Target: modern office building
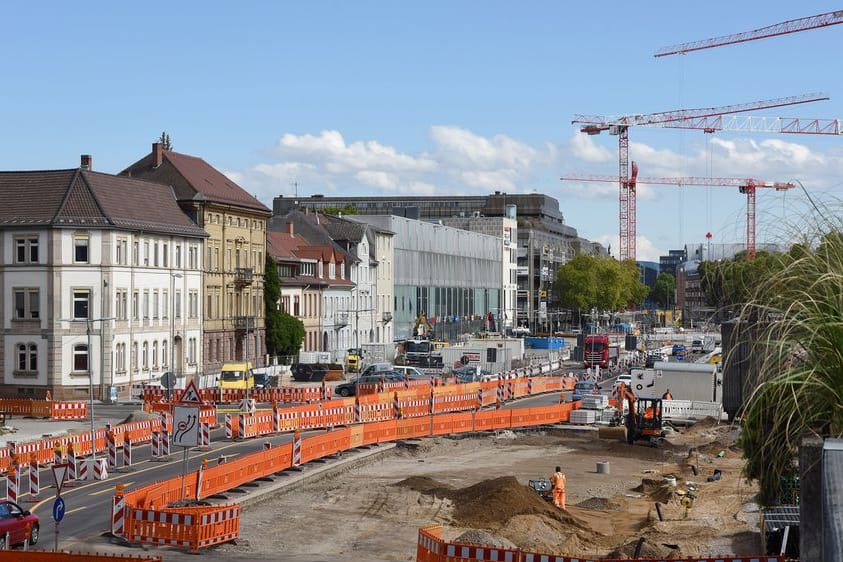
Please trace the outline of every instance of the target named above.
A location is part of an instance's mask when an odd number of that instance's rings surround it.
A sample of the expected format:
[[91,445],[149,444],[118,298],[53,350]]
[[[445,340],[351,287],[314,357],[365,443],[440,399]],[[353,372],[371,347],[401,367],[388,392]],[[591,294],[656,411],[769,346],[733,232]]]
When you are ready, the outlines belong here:
[[129,398],[132,384],[155,382],[168,370],[186,379],[202,374],[202,246],[207,234],[183,213],[170,186],[91,171],[92,158],[85,154],[78,169],[0,173],[0,315],[3,335],[0,350],[0,393],[43,398],[48,389],[56,399],[86,399],[93,389],[94,399]]
[[273,215],[282,214],[291,209],[308,209],[318,211],[352,208],[359,215],[400,215],[425,221],[491,217],[504,217],[508,206],[514,205],[517,210],[517,225],[516,308],[514,324],[530,327],[533,331],[549,331],[565,321],[559,308],[558,300],[552,289],[556,269],[578,253],[606,255],[606,249],[599,244],[579,237],[575,228],[566,224],[557,200],[544,194],[511,194],[496,192],[490,195],[472,196],[331,197],[316,195],[309,197],[276,197],[273,201]]
[[500,237],[481,234],[433,223],[392,215],[357,215],[354,219],[393,233],[394,263],[394,310],[392,318],[395,340],[413,337],[413,327],[420,313],[425,313],[437,339],[457,340],[462,335],[482,330],[487,314],[501,308],[501,264],[504,248]]

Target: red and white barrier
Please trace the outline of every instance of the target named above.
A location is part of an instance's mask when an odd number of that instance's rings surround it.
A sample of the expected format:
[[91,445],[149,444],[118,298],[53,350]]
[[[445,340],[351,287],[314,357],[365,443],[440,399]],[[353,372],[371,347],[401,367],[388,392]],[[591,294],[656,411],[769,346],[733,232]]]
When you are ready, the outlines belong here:
[[111,532],[113,536],[123,537],[125,533],[125,513],[126,507],[122,484],[118,484],[112,505]]
[[16,461],[9,468],[7,479],[7,492],[6,496],[9,501],[17,502],[20,494],[19,481],[20,483],[20,468]]
[[296,430],[294,434],[293,445],[293,451],[292,466],[300,466],[302,457],[302,440],[300,431]]
[[39,464],[36,456],[34,454],[30,457],[29,470],[29,492],[30,496],[29,501],[33,501],[36,502],[40,500],[39,496],[40,490],[40,483]]

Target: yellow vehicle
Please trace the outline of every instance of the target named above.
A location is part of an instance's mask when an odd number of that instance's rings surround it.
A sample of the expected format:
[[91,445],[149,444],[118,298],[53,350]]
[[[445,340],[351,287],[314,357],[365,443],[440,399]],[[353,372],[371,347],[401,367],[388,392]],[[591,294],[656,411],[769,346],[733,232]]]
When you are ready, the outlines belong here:
[[221,374],[219,380],[219,387],[223,389],[253,389],[255,385],[254,375],[252,371],[253,365],[249,362],[229,362],[222,366]]
[[351,348],[347,350],[345,361],[345,370],[350,373],[354,372],[355,373],[360,371],[362,360],[362,350],[358,348]]

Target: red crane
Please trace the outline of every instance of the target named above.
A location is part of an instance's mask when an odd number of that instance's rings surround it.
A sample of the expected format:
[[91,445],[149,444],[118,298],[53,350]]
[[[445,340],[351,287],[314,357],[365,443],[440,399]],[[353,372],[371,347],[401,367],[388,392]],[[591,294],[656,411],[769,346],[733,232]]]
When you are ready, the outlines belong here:
[[[760,188],[767,188],[782,191],[794,188],[794,184],[789,182],[770,182],[748,178],[694,177],[659,178],[637,178],[637,164],[632,162],[633,175],[628,182],[632,184],[633,191],[636,183],[662,185],[692,186],[729,187],[737,188],[747,196],[746,227],[746,251],[748,260],[754,259],[756,252],[756,190]],[[619,178],[612,176],[589,175],[578,177],[561,177],[562,181],[618,182]]]
[[813,93],[803,95],[718,107],[691,109],[681,109],[672,111],[648,114],[640,114],[615,117],[596,115],[575,115],[572,123],[581,125],[581,133],[596,134],[605,131],[618,136],[619,150],[619,226],[620,249],[619,256],[621,261],[636,258],[636,234],[637,228],[635,182],[630,180],[629,167],[629,145],[628,128],[634,125],[658,125],[665,126],[679,122],[689,122],[694,119],[715,118],[719,116],[750,111],[807,103],[830,99],[823,93]]
[[683,54],[695,51],[756,40],[820,28],[843,23],[843,9],[831,12],[782,22],[750,31],[697,41],[680,44],[660,49],[653,55],[657,58],[676,54]]

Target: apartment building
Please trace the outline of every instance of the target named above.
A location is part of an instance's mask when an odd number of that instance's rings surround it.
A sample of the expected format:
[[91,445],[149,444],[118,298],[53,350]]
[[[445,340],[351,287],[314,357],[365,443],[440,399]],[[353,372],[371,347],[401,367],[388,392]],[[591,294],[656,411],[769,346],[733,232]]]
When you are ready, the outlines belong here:
[[106,400],[129,396],[132,384],[157,381],[167,370],[187,379],[200,373],[202,362],[202,247],[206,234],[181,211],[170,186],[94,172],[90,155],[82,157],[79,169],[0,173],[0,280],[3,341],[0,350],[0,393],[42,397],[49,390],[56,399],[88,398],[92,384],[95,398]]
[[263,285],[263,273],[266,251],[266,225],[270,210],[230,179],[200,158],[166,150],[161,143],[154,143],[150,153],[124,170],[121,175],[140,178],[172,186],[181,209],[208,234],[204,255],[204,309],[203,372],[218,373],[223,363],[230,360],[247,360],[262,366],[265,357]]

